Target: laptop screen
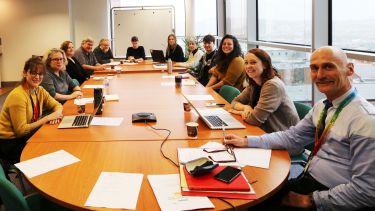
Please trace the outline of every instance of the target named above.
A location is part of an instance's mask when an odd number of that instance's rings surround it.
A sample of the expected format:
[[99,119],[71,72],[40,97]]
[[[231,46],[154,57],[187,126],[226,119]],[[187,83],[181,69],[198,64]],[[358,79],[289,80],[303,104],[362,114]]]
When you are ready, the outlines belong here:
[[165,62],[165,59],[164,54],[162,50],[155,50],[151,49],[150,51],[152,58],[153,61],[158,62]]

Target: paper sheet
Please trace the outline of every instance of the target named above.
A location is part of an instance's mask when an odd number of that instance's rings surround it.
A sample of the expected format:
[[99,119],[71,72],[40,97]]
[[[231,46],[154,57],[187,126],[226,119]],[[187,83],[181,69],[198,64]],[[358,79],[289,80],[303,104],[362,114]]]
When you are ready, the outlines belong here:
[[[92,103],[93,103],[94,98],[80,98],[78,99],[74,99],[74,104],[76,104],[76,105],[81,103],[81,102],[85,104]],[[115,101],[119,100],[119,96],[116,94],[113,94],[109,95],[103,95],[105,96],[105,100],[108,102],[109,101]]]
[[15,164],[15,166],[21,170],[27,177],[31,178],[38,175],[57,169],[71,164],[80,161],[79,159],[67,152],[63,150],[60,150],[55,152],[38,157],[25,161]]
[[94,117],[91,122],[91,125],[95,125],[112,126],[118,126],[122,124],[123,118],[111,117]]
[[114,62],[116,61],[105,64],[106,65],[116,65],[114,66],[119,65],[120,65],[120,62],[116,62],[118,61]]
[[113,76],[105,76],[107,77],[101,76],[96,76],[92,78],[94,79],[92,80],[104,80],[106,78],[110,80],[113,79]]
[[253,166],[263,168],[269,168],[270,159],[271,159],[272,150],[268,149],[252,148],[234,148],[234,151],[236,156],[237,162],[243,165]]
[[97,88],[104,88],[104,85],[103,84],[99,84],[97,85],[84,85],[83,88],[92,88],[90,89]]
[[110,67],[106,67],[105,70],[113,70],[113,71],[122,70],[122,67],[120,66],[114,66],[114,68],[113,69]]
[[158,69],[167,69],[167,64],[155,64],[154,63],[153,68]]
[[150,183],[154,193],[156,197],[161,210],[167,211],[190,210],[208,208],[214,208],[214,206],[210,200],[206,197],[200,197],[182,196],[180,191],[179,174],[168,174],[166,175],[148,175],[148,179]]
[[[183,79],[182,82],[182,86],[194,86],[196,85],[194,80],[188,79]],[[174,81],[172,82],[161,82],[161,86],[175,86],[175,82]]]
[[[162,75],[162,78],[165,79],[173,79],[177,76],[175,75]],[[177,74],[180,76],[181,76],[182,79],[189,79],[190,77],[190,75],[186,73],[182,74]]]
[[128,173],[114,172],[102,172],[97,181],[86,202],[84,206],[101,207],[121,209],[136,209],[137,202],[143,178],[143,174]]
[[216,100],[210,95],[186,95],[184,96],[188,99],[186,100],[193,101],[199,101],[212,100]]
[[203,148],[214,149],[226,149],[226,148],[223,144],[216,142],[210,142],[212,141],[208,142],[205,144],[199,147],[200,148],[205,149]]

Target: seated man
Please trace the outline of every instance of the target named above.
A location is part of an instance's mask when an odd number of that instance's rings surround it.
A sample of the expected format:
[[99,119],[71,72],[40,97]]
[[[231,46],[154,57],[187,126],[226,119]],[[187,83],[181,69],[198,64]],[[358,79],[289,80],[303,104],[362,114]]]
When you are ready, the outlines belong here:
[[91,76],[93,74],[95,70],[104,70],[106,66],[103,66],[99,63],[98,62],[92,50],[93,44],[94,42],[92,38],[89,37],[84,39],[81,43],[81,47],[76,50],[74,54],[74,56],[82,66],[83,68],[84,69],[88,71]]
[[322,100],[315,105],[308,115],[295,126],[285,131],[272,133],[259,136],[248,136],[244,138],[231,134],[226,136],[226,144],[231,144],[242,147],[254,147],[276,149],[286,149],[292,154],[301,152],[305,145],[314,142],[314,147],[309,158],[305,173],[300,175],[297,179],[291,180],[285,189],[279,196],[282,195],[281,205],[293,207],[323,210],[354,210],[375,207],[375,132],[375,107],[364,99],[351,85],[350,78],[354,73],[354,67],[352,63],[348,63],[346,55],[342,50],[331,47],[323,47],[318,49],[312,54],[310,62],[310,77],[320,91],[326,95],[327,99]]
[[98,62],[98,63],[103,64],[110,63],[113,58],[113,54],[110,48],[110,43],[108,39],[106,38],[104,38],[100,40],[99,45],[95,48],[93,52]]
[[210,77],[209,70],[216,65],[215,56],[216,58],[217,50],[215,46],[215,37],[211,35],[206,35],[203,39],[203,45],[205,50],[205,54],[201,58],[197,67],[192,73],[203,86],[206,86],[208,82]]
[[132,46],[127,48],[126,57],[127,60],[136,61],[140,62],[146,59],[144,47],[143,46],[139,46],[139,41],[137,36],[133,36],[131,39]]

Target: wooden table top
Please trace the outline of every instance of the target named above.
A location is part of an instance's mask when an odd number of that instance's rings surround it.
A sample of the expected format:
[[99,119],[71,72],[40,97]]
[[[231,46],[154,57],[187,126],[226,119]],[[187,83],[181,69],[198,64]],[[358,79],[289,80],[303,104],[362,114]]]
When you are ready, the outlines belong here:
[[[144,175],[137,203],[137,210],[160,210],[150,185],[147,179],[147,175],[162,174],[178,174],[178,168],[162,157],[159,150],[162,141],[122,141],[100,142],[87,142],[75,141],[67,142],[28,143],[23,152],[21,159],[25,160],[62,149],[72,154],[81,160],[81,161],[29,179],[30,183],[50,199],[67,207],[77,210],[91,209],[88,207],[83,207],[98,178],[101,172],[114,172],[143,173]],[[289,156],[285,151],[273,150],[269,169],[250,167],[242,168],[245,174],[250,182],[257,181],[253,186],[258,198],[257,200],[226,199],[232,204],[240,208],[244,208],[260,202],[267,198],[280,188],[288,174],[290,166],[290,161]],[[168,157],[177,162],[177,147],[198,147],[207,142],[209,140],[187,140],[181,141],[169,140],[163,145],[163,150]],[[217,199],[211,198],[216,210],[231,209],[228,205]],[[111,210],[102,208],[90,208],[97,210]]]
[[[21,160],[26,160],[62,149],[79,158],[80,162],[29,179],[30,183],[44,195],[54,201],[67,207],[75,209],[90,209],[84,205],[101,171],[136,173],[143,173],[144,176],[136,210],[160,210],[158,204],[146,177],[150,174],[163,174],[178,173],[178,168],[162,157],[159,150],[162,141],[166,136],[168,132],[160,131],[155,131],[144,123],[131,123],[131,114],[139,112],[152,112],[156,114],[158,122],[150,124],[155,127],[170,129],[172,133],[164,146],[164,152],[177,162],[177,147],[197,147],[209,141],[222,142],[222,130],[210,130],[193,109],[189,112],[183,111],[183,102],[187,102],[183,94],[210,94],[216,99],[212,101],[192,101],[193,107],[202,107],[208,102],[226,103],[215,91],[206,88],[199,84],[177,88],[173,86],[161,86],[161,82],[173,82],[174,78],[163,78],[167,73],[147,72],[149,73],[140,73],[118,74],[110,82],[110,94],[119,94],[120,101],[105,102],[102,117],[123,117],[124,119],[120,126],[93,126],[81,129],[57,129],[57,125],[44,125],[31,137],[22,153]],[[249,181],[259,181],[253,185],[258,197],[258,200],[228,200],[237,207],[244,208],[258,203],[274,194],[286,180],[290,169],[290,159],[287,151],[273,150],[269,169],[246,167],[244,169]],[[241,135],[259,135],[265,133],[260,128],[243,123],[247,129],[230,130],[226,132]],[[185,124],[191,121],[197,121],[199,125],[198,140],[189,140]],[[64,104],[64,115],[77,114],[76,107],[71,100]],[[229,209],[228,205],[218,199],[211,199],[217,210]],[[86,97],[93,97],[93,89],[82,89]],[[104,82],[91,79],[85,84],[101,84]],[[93,105],[89,104],[86,109],[89,113],[92,109]],[[227,103],[225,109],[229,109],[230,105]],[[234,117],[242,121],[238,115]]]
[[[152,65],[160,63],[158,62],[153,62],[150,60],[145,60],[145,61],[137,63],[126,63],[118,65],[122,68],[120,73],[143,73],[158,72],[158,73],[168,71],[165,69],[156,68]],[[116,72],[114,69],[110,69],[110,65],[109,64],[107,69],[106,67],[106,70],[95,71],[96,74],[116,74]],[[181,72],[186,71],[186,68],[173,65],[173,72]]]

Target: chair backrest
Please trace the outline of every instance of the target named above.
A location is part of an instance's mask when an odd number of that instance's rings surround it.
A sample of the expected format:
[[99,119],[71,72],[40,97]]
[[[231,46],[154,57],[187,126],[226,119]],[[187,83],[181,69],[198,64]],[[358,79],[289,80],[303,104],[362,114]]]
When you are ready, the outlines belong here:
[[223,85],[219,91],[219,93],[227,102],[231,103],[234,98],[240,94],[240,91],[236,88],[232,86],[227,85]]
[[7,180],[3,169],[0,165],[0,196],[3,202],[6,211],[7,210],[28,211],[30,210],[26,201],[22,194],[15,186],[15,185],[8,180]]
[[300,120],[304,118],[306,114],[310,111],[312,107],[302,103],[298,102],[294,102],[295,107],[297,111],[298,115],[300,119]]

